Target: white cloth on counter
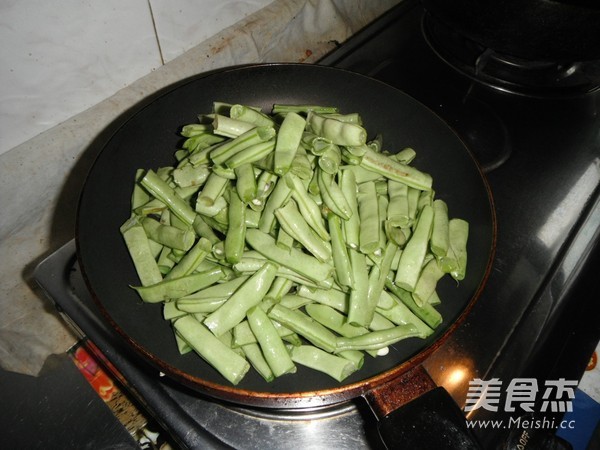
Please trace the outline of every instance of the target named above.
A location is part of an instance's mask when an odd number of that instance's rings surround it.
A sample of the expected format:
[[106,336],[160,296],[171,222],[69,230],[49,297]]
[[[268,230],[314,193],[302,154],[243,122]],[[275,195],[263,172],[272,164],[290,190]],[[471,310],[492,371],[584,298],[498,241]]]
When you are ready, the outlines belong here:
[[189,76],[227,66],[260,62],[315,62],[401,0],[275,0],[269,5],[219,33],[89,109],[0,156],[0,254],[4,255],[0,276],[0,365],[7,370],[36,376],[49,355],[67,350],[77,339],[54,310],[50,302],[32,280],[32,271],[42,259],[75,236],[75,219],[78,195],[92,159],[87,150],[100,133],[116,118],[145,97],[162,88]]

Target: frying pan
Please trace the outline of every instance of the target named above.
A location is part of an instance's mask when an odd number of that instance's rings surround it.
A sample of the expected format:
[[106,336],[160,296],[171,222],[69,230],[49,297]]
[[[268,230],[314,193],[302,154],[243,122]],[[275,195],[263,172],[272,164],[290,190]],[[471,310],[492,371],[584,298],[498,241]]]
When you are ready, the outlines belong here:
[[[401,404],[434,387],[420,364],[451,332],[465,316],[479,295],[489,274],[495,243],[495,216],[490,190],[477,164],[462,142],[445,123],[420,103],[398,90],[372,79],[349,71],[316,65],[292,64],[266,64],[233,68],[187,80],[148,103],[129,118],[107,143],[92,166],[81,194],[77,218],[77,254],[86,284],[105,317],[129,345],[168,377],[211,397],[253,407],[300,409],[325,406],[362,396],[378,404],[373,409],[386,415],[396,407],[382,404],[389,395],[377,395],[386,389],[397,394]],[[268,384],[252,370],[235,388],[195,354],[179,355],[169,323],[162,318],[162,306],[153,304],[144,304],[129,286],[140,284],[118,228],[129,217],[130,197],[136,168],[154,169],[175,163],[173,155],[181,140],[178,132],[182,125],[196,122],[198,114],[211,112],[213,101],[248,104],[270,110],[274,103],[335,105],[345,112],[359,112],[370,135],[382,134],[385,148],[391,151],[410,146],[418,152],[414,165],[433,176],[436,195],[447,202],[451,216],[468,220],[470,224],[468,272],[465,279],[458,284],[446,277],[441,281],[438,292],[443,300],[439,308],[444,320],[432,336],[425,340],[416,338],[403,341],[393,347],[387,357],[367,358],[362,369],[340,383],[321,373],[299,366],[297,374],[285,375]]]

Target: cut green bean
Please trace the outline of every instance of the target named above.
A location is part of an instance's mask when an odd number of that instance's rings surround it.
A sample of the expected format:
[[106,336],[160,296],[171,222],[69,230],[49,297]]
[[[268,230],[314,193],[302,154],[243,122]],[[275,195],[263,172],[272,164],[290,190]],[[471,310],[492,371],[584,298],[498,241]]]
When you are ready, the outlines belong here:
[[251,329],[255,336],[265,358],[275,377],[296,371],[296,367],[289,354],[286,347],[268,316],[260,307],[254,307],[248,311],[247,319]]
[[167,279],[174,279],[189,275],[195,271],[196,271],[200,264],[212,251],[212,245],[208,239],[204,238],[200,238],[194,245],[168,273],[164,278]]
[[179,218],[188,225],[192,225],[196,216],[196,213],[187,202],[180,197],[175,191],[152,170],[148,170],[140,182],[151,194],[162,202]]
[[469,223],[462,219],[455,219],[449,220],[449,250],[446,256],[442,258],[441,263],[442,268],[445,272],[450,274],[455,280],[460,281],[464,279],[466,273],[467,259],[467,245],[469,230]]
[[359,217],[360,217],[359,232],[360,251],[366,254],[373,253],[379,247],[380,241],[380,233],[382,232],[379,215],[377,195],[374,182],[367,182],[360,185],[357,196]]
[[297,241],[301,243],[307,250],[321,262],[328,262],[331,258],[332,254],[330,245],[319,237],[316,233],[308,224],[299,211],[295,202],[291,201],[284,206],[276,210],[275,214],[281,227]]
[[326,328],[299,310],[291,310],[279,304],[275,304],[268,314],[268,316],[306,339],[314,345],[328,352],[333,352],[336,348],[336,336]]
[[232,329],[243,320],[248,310],[259,303],[268,291],[277,273],[277,265],[270,262],[266,262],[261,269],[251,276],[243,285],[239,287],[229,299],[218,309],[206,317],[204,324],[217,336],[218,336]]
[[354,288],[355,284],[350,259],[342,231],[341,220],[338,216],[332,213],[328,213],[328,226],[331,238],[331,244],[333,263],[335,271],[335,276],[338,283],[343,287]]
[[369,148],[362,157],[360,165],[366,169],[377,173],[393,180],[402,182],[411,187],[422,190],[428,190],[432,189],[432,178],[429,174],[422,172],[415,168],[398,162],[384,154],[376,152]]
[[412,292],[416,286],[423,264],[425,256],[428,250],[433,220],[433,209],[429,206],[425,206],[421,212],[416,225],[415,231],[406,245],[401,255],[400,260],[395,279],[395,284],[403,289]]
[[224,165],[230,169],[234,169],[244,164],[253,163],[265,157],[273,151],[275,147],[275,140],[269,140],[271,141],[261,142],[246,148],[235,154],[225,161]]
[[274,138],[276,134],[275,129],[270,126],[261,126],[250,129],[250,130],[235,138],[225,142],[210,152],[210,159],[216,164],[220,165],[237,153],[249,147],[262,142],[268,141]]
[[365,255],[354,249],[349,249],[349,253],[353,276],[355,283],[355,288],[351,290],[348,303],[348,320],[350,324],[368,327],[372,316],[369,306],[367,302],[368,296],[368,272]]
[[318,172],[317,180],[323,201],[330,210],[345,220],[349,219],[353,213],[341,189],[332,176],[320,169],[316,169]]
[[338,113],[339,111],[337,107],[330,106],[314,105],[298,105],[278,104],[274,104],[272,110],[272,114],[286,114],[290,112],[303,113],[307,113],[313,111],[319,113]]
[[259,230],[265,233],[269,233],[273,230],[275,223],[275,210],[284,205],[292,195],[292,190],[283,179],[279,179],[276,184],[271,195],[269,197],[266,203],[259,222]]
[[161,282],[163,277],[151,250],[148,238],[144,230],[136,216],[133,216],[120,227],[120,230],[142,286],[149,286]]
[[308,224],[318,235],[321,239],[326,240],[330,239],[329,233],[324,225],[323,220],[319,206],[315,202],[310,196],[301,180],[296,176],[292,174],[287,174],[283,179],[292,190],[291,195],[294,200],[295,200],[302,215]]
[[386,281],[386,287],[397,297],[418,317],[422,320],[430,327],[433,329],[437,328],[442,322],[442,316],[433,306],[428,303],[425,303],[420,307],[416,304],[411,293],[395,285],[389,277]]
[[239,120],[222,114],[215,114],[212,124],[214,128],[214,134],[231,138],[235,138],[257,126],[251,122]]
[[414,337],[418,337],[419,333],[416,327],[412,324],[399,325],[385,330],[372,331],[367,334],[359,335],[352,337],[338,337],[336,345],[336,354],[342,351],[355,350],[376,350],[393,345],[401,340]]
[[247,360],[248,360],[253,368],[268,382],[273,381],[275,377],[264,356],[258,344],[254,343],[250,343],[241,347]]
[[195,239],[195,233],[189,229],[184,230],[168,225],[161,224],[160,222],[150,217],[146,217],[141,220],[141,223],[148,237],[154,241],[169,247],[185,251],[189,250],[194,245]]
[[238,104],[233,104],[230,108],[229,114],[231,118],[251,123],[257,126],[274,126],[275,124],[273,119],[261,111],[257,108],[247,106]]
[[301,116],[294,112],[288,112],[285,117],[278,132],[274,154],[274,172],[279,175],[283,175],[289,171],[291,165],[301,140],[306,124],[306,120]]
[[250,364],[242,357],[222,342],[209,331],[203,324],[199,322],[193,317],[188,315],[180,318],[174,321],[173,325],[176,331],[192,348],[199,355],[234,385],[238,384],[243,378],[250,368]]
[[245,217],[246,207],[244,203],[240,198],[237,192],[233,191],[230,194],[230,201],[228,209],[228,231],[224,241],[225,260],[230,264],[234,264],[240,261],[245,247],[245,240],[246,228]]
[[428,302],[429,297],[434,293],[438,282],[445,274],[439,265],[437,259],[433,258],[423,268],[420,275],[413,292],[413,297],[417,305],[421,307]]
[[308,367],[326,374],[338,381],[342,381],[355,372],[358,368],[355,363],[339,356],[333,355],[316,347],[307,345],[304,345],[291,348],[291,359],[298,364]]
[[316,134],[329,140],[336,145],[347,146],[360,146],[366,143],[367,133],[365,129],[360,125],[341,121],[335,118],[323,116],[313,112],[309,112],[307,120],[310,127]]
[[324,281],[333,276],[333,268],[330,264],[322,262],[298,249],[293,248],[288,251],[284,250],[277,246],[275,240],[267,234],[255,229],[248,229],[246,235],[246,240],[250,247],[276,263],[287,267],[316,283]]
[[225,274],[219,267],[211,270],[203,272],[195,273],[179,278],[160,281],[158,283],[146,286],[132,286],[144,302],[151,303],[156,303],[182,297],[198,291],[211,285],[224,278]]

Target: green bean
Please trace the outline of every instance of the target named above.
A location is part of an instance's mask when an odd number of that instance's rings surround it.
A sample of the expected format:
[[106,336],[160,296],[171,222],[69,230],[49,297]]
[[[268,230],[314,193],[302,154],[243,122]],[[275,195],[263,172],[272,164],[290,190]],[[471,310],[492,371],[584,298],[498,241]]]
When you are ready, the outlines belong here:
[[230,169],[234,169],[244,164],[253,163],[265,157],[273,151],[275,147],[275,140],[270,140],[268,141],[258,143],[244,149],[225,160],[224,165]]
[[311,160],[305,149],[301,146],[299,146],[290,167],[289,173],[293,174],[304,180],[310,180],[313,174],[313,168]]
[[152,303],[156,303],[182,297],[198,291],[215,283],[224,277],[224,273],[219,267],[208,271],[191,274],[180,278],[164,280],[154,284],[146,286],[132,286],[144,302]]
[[270,289],[265,296],[265,300],[270,300],[276,303],[280,301],[292,288],[295,283],[291,280],[284,277],[277,276],[274,281]]
[[279,179],[276,184],[271,195],[269,197],[266,203],[259,222],[259,230],[265,233],[269,233],[272,231],[275,224],[275,216],[274,214],[275,210],[284,205],[292,195],[292,191],[285,181]]
[[389,308],[385,309],[379,307],[375,308],[377,313],[388,319],[396,325],[413,324],[419,332],[421,338],[425,338],[431,335],[435,331],[423,321],[402,302],[394,296],[386,291],[384,291],[381,296],[391,299],[393,305]]
[[347,293],[333,289],[312,289],[306,286],[302,285],[298,289],[298,295],[305,297],[314,301],[331,307],[343,313],[348,313],[349,307],[349,297]]
[[208,216],[211,217],[215,216],[222,208],[226,206],[226,202],[222,195],[229,183],[229,180],[213,172],[209,176],[201,192],[198,196],[196,202],[196,211]]
[[174,321],[173,325],[176,331],[190,346],[199,355],[211,365],[229,381],[235,385],[241,381],[250,368],[250,364],[242,357],[222,342],[216,337],[201,323],[191,316],[187,315],[180,318]]
[[272,114],[286,114],[290,112],[303,113],[307,113],[311,111],[322,113],[336,113],[339,111],[337,107],[330,106],[314,105],[296,105],[278,104],[274,104],[272,108]]
[[322,199],[325,205],[333,212],[341,217],[342,219],[347,220],[351,217],[352,211],[341,189],[332,176],[320,169],[316,169],[318,173],[317,179]]
[[174,279],[189,275],[195,271],[196,271],[201,262],[203,261],[212,250],[212,246],[209,240],[205,238],[200,238],[194,245],[166,275],[163,279]]
[[348,322],[354,325],[364,326],[368,326],[372,317],[369,306],[367,302],[368,296],[368,272],[366,264],[366,259],[365,255],[353,249],[349,249],[349,255],[355,283],[355,288],[350,291],[348,306]]
[[277,265],[270,262],[266,262],[261,269],[254,274],[241,286],[233,294],[221,307],[206,317],[204,324],[217,336],[218,336],[230,330],[243,320],[248,310],[259,303],[269,289],[277,273]]
[[251,164],[247,163],[234,168],[237,179],[235,187],[241,200],[244,204],[250,204],[255,197],[257,190],[256,179]]
[[291,310],[279,304],[275,304],[268,314],[268,316],[295,332],[306,339],[314,345],[326,351],[333,352],[336,348],[336,336],[326,328],[299,310]]
[[[347,321],[345,316],[329,306],[321,304],[312,303],[305,307],[307,314],[315,320],[343,337],[351,337],[369,333],[368,329],[364,327],[352,325]],[[370,356],[377,356],[377,351],[369,350],[366,352],[372,355]]]
[[418,306],[423,306],[423,304],[427,303],[429,298],[435,291],[438,282],[445,274],[443,270],[439,267],[438,261],[434,258],[429,261],[423,268],[420,275],[413,292],[413,298]]
[[205,133],[204,133],[191,137],[185,140],[182,146],[187,151],[191,154],[199,152],[205,149],[222,142],[224,138],[213,134]]
[[322,170],[327,173],[333,175],[337,174],[339,167],[341,163],[341,152],[339,147],[335,144],[331,144],[323,153],[318,159],[318,164],[321,169]]
[[304,129],[306,125],[306,120],[301,116],[293,111],[286,114],[277,135],[274,157],[274,172],[281,176],[288,172],[300,143]]
[[201,299],[189,298],[183,297],[170,302],[174,303],[179,310],[188,313],[211,313],[215,311],[224,303],[228,300],[228,297],[220,297]]
[[255,229],[248,229],[246,235],[246,240],[249,246],[269,259],[277,263],[289,268],[316,283],[326,280],[332,276],[333,272],[333,267],[326,263],[322,262],[298,249],[293,248],[288,251],[282,249],[277,246],[275,240],[267,234]]
[[317,234],[321,239],[326,240],[330,239],[329,233],[324,225],[323,220],[319,206],[315,202],[310,196],[301,180],[296,176],[292,174],[287,174],[283,179],[291,190],[291,194],[304,218],[308,224]]
[[308,224],[299,211],[295,202],[291,201],[284,206],[279,208],[275,211],[275,215],[280,225],[286,232],[292,236],[294,240],[299,242],[314,256],[321,262],[327,262],[331,259],[332,253],[330,245],[319,237],[316,233]]
[[254,307],[248,311],[247,318],[250,327],[256,338],[264,356],[275,377],[288,373],[295,372],[296,368],[294,363],[290,357],[286,347],[268,316],[260,307]]
[[313,131],[318,135],[330,140],[333,144],[344,146],[360,146],[366,142],[367,136],[366,130],[360,125],[341,121],[337,119],[323,116],[313,112],[309,112],[307,119],[308,124]]
[[360,222],[359,227],[359,240],[360,244],[359,248],[361,252],[367,254],[375,252],[379,246],[380,242],[381,225],[380,223],[377,196],[374,182],[366,182],[359,186],[357,199]]
[[356,182],[355,174],[352,169],[346,169],[339,172],[339,184],[343,194],[348,204],[351,214],[349,218],[341,223],[344,237],[347,245],[351,248],[358,249],[360,244],[360,219],[358,211],[358,203],[357,199],[358,191],[358,186]]
[[455,280],[460,281],[464,279],[466,273],[467,259],[467,245],[469,230],[469,223],[461,219],[454,218],[449,220],[449,248],[447,254],[441,258],[440,263],[443,271],[451,275]]
[[213,125],[209,124],[201,123],[195,124],[188,124],[183,126],[180,132],[182,136],[187,138],[203,134],[209,134],[214,132]]
[[278,301],[281,305],[289,309],[299,309],[313,302],[313,300],[301,296],[296,294],[286,294]]
[[192,225],[196,216],[196,212],[165,182],[152,170],[148,170],[140,182],[151,194],[162,202],[179,218],[188,225]]
[[399,325],[389,329],[374,331],[367,334],[350,337],[338,337],[337,339],[335,352],[338,353],[342,351],[355,350],[377,350],[395,344],[401,340],[413,337],[418,337],[419,333],[416,327],[412,324],[407,324],[403,325]]
[[415,150],[409,147],[408,147],[391,156],[393,157],[392,158],[399,162],[403,164],[409,164],[413,161],[416,156],[416,154]]
[[132,192],[131,199],[131,211],[134,212],[138,208],[144,205],[150,201],[150,196],[141,186],[139,182],[143,178],[145,171],[141,169],[136,170],[134,187]]
[[354,288],[355,284],[347,247],[344,241],[341,225],[340,217],[330,212],[327,217],[328,221],[328,226],[331,238],[331,247],[336,279],[339,285],[347,287]]
[[421,306],[416,305],[411,293],[395,285],[389,277],[386,281],[386,287],[397,297],[418,317],[422,320],[430,327],[433,329],[437,328],[442,322],[442,316],[431,304],[425,303]]
[[388,191],[389,199],[387,215],[387,219],[392,227],[406,227],[412,224],[409,214],[408,195],[408,186],[404,183],[392,180],[388,180]]
[[144,286],[152,285],[162,281],[162,275],[151,250],[148,238],[143,228],[139,222],[137,216],[132,216],[119,228],[141,283]]
[[387,276],[391,270],[392,262],[396,252],[397,246],[392,242],[388,242],[384,251],[381,265],[374,265],[369,272],[366,306],[365,308],[367,317],[364,322],[367,326],[371,321],[374,313],[384,289]]
[[276,132],[274,128],[270,126],[260,126],[251,129],[248,131],[228,141],[226,141],[216,148],[210,153],[210,159],[216,164],[223,164],[228,159],[237,153],[249,147],[262,142],[268,141],[274,138],[276,134]]
[[206,166],[194,166],[189,162],[177,168],[173,172],[173,180],[178,187],[201,186],[206,180],[211,170]]
[[258,344],[254,343],[250,343],[241,347],[246,358],[250,363],[253,368],[262,376],[265,381],[270,382],[274,380],[274,376]]
[[239,104],[235,104],[230,107],[230,111],[229,113],[231,118],[251,123],[257,126],[274,126],[275,124],[272,118],[265,114],[261,112],[258,108],[254,108]]
[[146,217],[141,220],[141,223],[148,237],[154,241],[172,248],[174,248],[185,251],[189,250],[194,245],[195,239],[195,233],[189,229],[184,230],[168,225],[161,224],[160,222],[150,217]]
[[183,316],[188,314],[188,313],[177,308],[175,301],[169,301],[164,303],[163,308],[163,318],[166,320],[172,320]]
[[245,238],[246,228],[245,217],[246,207],[236,191],[230,192],[230,201],[228,209],[228,231],[226,235],[224,243],[225,259],[229,264],[234,264],[240,261],[245,247]]
[[401,256],[395,279],[395,284],[400,287],[411,292],[414,291],[417,282],[422,268],[425,256],[428,250],[433,220],[433,209],[429,206],[425,206],[422,211],[417,221],[416,227],[414,232],[404,249]]
[[244,121],[229,117],[228,115],[215,114],[212,124],[214,130],[214,134],[231,138],[237,137],[255,127],[256,125],[247,121]]
[[341,382],[357,370],[359,370],[355,363],[344,358],[330,354],[316,347],[307,345],[303,345],[291,348],[291,359],[298,364],[305,366],[324,373]]
[[403,182],[411,187],[422,190],[428,190],[432,189],[432,179],[430,175],[420,171],[413,167],[398,162],[384,154],[376,152],[369,148],[362,157],[360,165],[366,169],[370,170],[393,180]]

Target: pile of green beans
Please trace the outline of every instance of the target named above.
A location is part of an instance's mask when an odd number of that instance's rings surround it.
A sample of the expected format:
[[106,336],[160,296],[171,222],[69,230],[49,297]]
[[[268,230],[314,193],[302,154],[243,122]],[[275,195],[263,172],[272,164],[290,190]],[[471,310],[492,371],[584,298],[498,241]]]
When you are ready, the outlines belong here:
[[392,345],[407,338],[427,338],[443,320],[435,306],[441,301],[435,287],[445,274],[460,282],[466,274],[468,222],[449,217],[446,202],[435,197],[432,177],[411,165],[416,153],[410,147],[394,153],[384,150],[380,135],[370,141],[358,113],[343,114],[334,107],[276,104],[268,114],[252,106],[214,102],[213,112],[182,128],[183,144],[175,153],[175,165],[136,172],[131,200],[131,214],[120,230],[140,280],[134,287],[143,302],[164,304],[164,318],[172,323],[175,343],[182,354],[194,351],[233,384],[238,384],[252,367],[267,381],[296,371],[297,364],[313,368],[341,381],[361,367],[365,357],[383,357]]

